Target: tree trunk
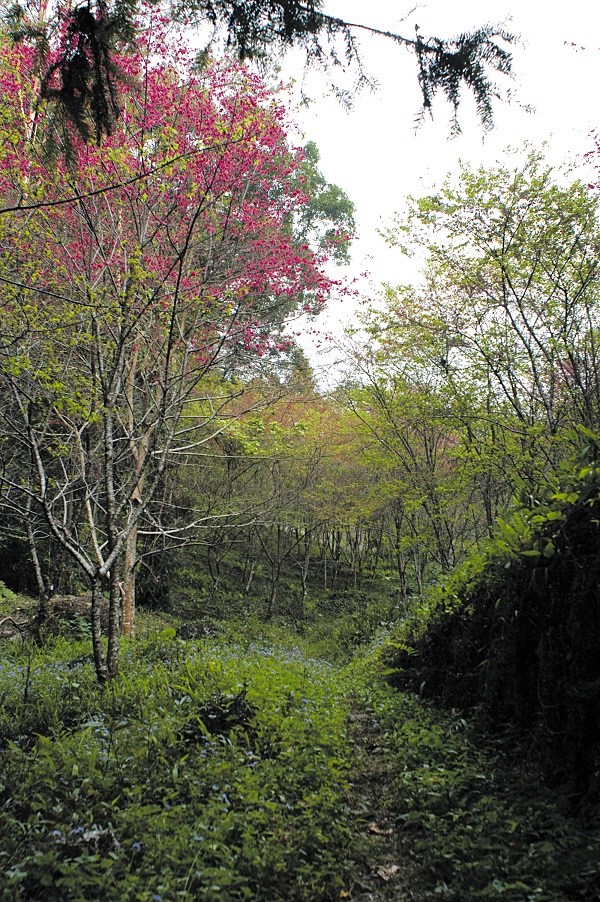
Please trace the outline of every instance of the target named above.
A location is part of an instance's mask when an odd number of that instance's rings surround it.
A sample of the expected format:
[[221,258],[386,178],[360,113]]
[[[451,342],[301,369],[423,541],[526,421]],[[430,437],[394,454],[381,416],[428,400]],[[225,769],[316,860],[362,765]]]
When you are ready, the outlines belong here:
[[135,605],[136,577],[135,568],[137,561],[137,539],[138,529],[136,524],[128,535],[125,545],[122,609],[122,633],[124,637],[135,637]]
[[107,668],[109,677],[113,677],[116,673],[118,668],[118,647],[120,631],[120,614],[122,598],[121,584],[116,571],[111,574],[110,591],[109,612],[108,635]]
[[308,593],[308,586],[307,584],[311,553],[311,533],[307,531],[304,535],[304,541],[305,549],[304,558],[300,566],[301,582],[301,593],[298,614],[298,621],[301,629],[303,631],[305,615],[305,604]]
[[419,549],[415,548],[413,551],[413,560],[415,576],[419,595],[422,595],[424,590],[424,575],[425,563]]
[[278,584],[278,577],[273,577],[271,587],[270,595],[266,613],[267,619],[271,619],[276,605],[277,600]]
[[407,560],[406,555],[402,549],[402,531],[403,517],[397,516],[394,517],[395,537],[395,546],[396,566],[399,580],[400,594],[402,601],[406,600],[407,594]]
[[249,572],[247,575],[247,579],[245,583],[244,591],[245,595],[248,595],[253,581],[256,565],[256,561],[254,558],[250,563]]
[[28,496],[26,512],[26,524],[29,549],[34,568],[38,590],[38,594],[39,602],[35,617],[35,635],[38,642],[41,640],[41,633],[48,614],[47,606],[50,589],[46,587],[40,561],[37,552],[37,547],[31,521],[31,497]]
[[102,579],[96,574],[91,581],[91,619],[93,650],[95,669],[97,678],[100,683],[106,682],[109,678],[109,674],[104,654],[102,643],[101,610],[103,598],[102,589]]

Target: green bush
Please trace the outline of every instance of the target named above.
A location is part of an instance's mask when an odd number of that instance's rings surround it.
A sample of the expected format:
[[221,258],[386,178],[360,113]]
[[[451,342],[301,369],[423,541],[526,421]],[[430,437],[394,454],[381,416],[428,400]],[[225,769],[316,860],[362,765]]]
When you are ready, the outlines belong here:
[[562,810],[557,792],[543,785],[538,767],[527,758],[526,745],[514,733],[486,733],[478,722],[468,721],[457,711],[445,711],[413,695],[376,684],[363,661],[359,665],[366,675],[362,687],[356,679],[361,710],[369,712],[380,754],[379,761],[385,760],[387,782],[381,787],[388,823],[396,839],[395,861],[408,867],[408,897],[420,901],[444,899],[453,902],[499,899],[510,902],[598,902],[600,895],[599,823],[597,813],[582,810],[576,818]]

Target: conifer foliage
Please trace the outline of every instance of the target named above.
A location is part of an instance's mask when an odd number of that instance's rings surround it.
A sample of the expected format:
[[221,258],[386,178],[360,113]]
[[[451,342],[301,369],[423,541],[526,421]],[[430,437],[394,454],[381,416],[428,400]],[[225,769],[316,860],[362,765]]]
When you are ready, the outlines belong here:
[[[409,38],[324,13],[321,0],[173,0],[170,13],[179,23],[213,27],[213,37],[224,37],[227,48],[241,60],[255,58],[267,60],[296,45],[305,51],[307,65],[317,64],[329,72],[340,66],[351,66],[356,73],[356,89],[375,84],[364,68],[358,34],[379,34],[415,55],[424,113],[431,113],[434,95],[441,91],[454,108],[453,130],[459,130],[457,115],[463,87],[473,93],[483,128],[492,127],[492,100],[500,93],[490,74],[512,75],[512,54],[504,47],[516,38],[503,28],[487,25],[451,40],[421,35]],[[32,14],[27,4],[14,3],[6,17],[10,34],[18,41],[26,34],[37,34],[41,61],[39,97],[56,103],[58,119],[74,127],[84,142],[111,134],[120,112],[119,85],[124,76],[118,65],[119,52],[136,41],[136,19],[141,5],[135,0],[88,0],[84,3],[59,7],[58,38],[55,26]],[[336,88],[339,97],[349,103],[348,93]],[[54,58],[47,58],[46,47],[54,45]]]

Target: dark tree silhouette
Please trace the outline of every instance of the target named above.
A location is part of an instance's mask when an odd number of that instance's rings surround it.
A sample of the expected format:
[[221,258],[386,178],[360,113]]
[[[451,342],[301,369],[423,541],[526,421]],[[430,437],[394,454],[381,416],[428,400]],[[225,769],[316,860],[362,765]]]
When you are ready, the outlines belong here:
[[[228,49],[242,59],[270,59],[295,46],[305,50],[307,65],[318,65],[327,70],[342,64],[355,67],[357,90],[373,82],[364,68],[358,36],[362,33],[381,35],[414,54],[422,97],[422,114],[431,113],[434,96],[441,91],[454,107],[453,131],[459,130],[457,114],[463,86],[473,93],[482,125],[487,129],[493,125],[492,102],[500,93],[492,78],[493,73],[512,75],[512,55],[505,45],[514,42],[514,36],[502,28],[487,25],[450,40],[422,36],[417,29],[411,38],[326,14],[322,8],[324,0],[172,0],[171,14],[176,21],[190,25],[211,25],[214,36],[224,37]],[[40,96],[56,103],[58,121],[69,124],[86,141],[111,133],[119,115],[118,86],[121,75],[114,56],[135,40],[135,17],[140,5],[139,0],[87,0],[81,4],[71,6],[65,11],[59,51],[50,64],[44,65],[44,52],[41,53]],[[16,3],[5,17],[9,32],[15,39],[42,34],[43,28],[30,21],[25,7]],[[42,49],[47,45],[45,35],[38,40]],[[338,92],[342,100],[349,98],[346,92]]]

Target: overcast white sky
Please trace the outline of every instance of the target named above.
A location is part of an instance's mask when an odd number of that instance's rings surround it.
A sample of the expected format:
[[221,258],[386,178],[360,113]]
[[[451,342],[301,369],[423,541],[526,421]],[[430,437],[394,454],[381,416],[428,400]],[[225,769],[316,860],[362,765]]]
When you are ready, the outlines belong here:
[[[314,101],[308,110],[299,110],[295,116],[307,138],[316,141],[321,153],[321,169],[328,180],[342,186],[356,205],[359,236],[355,244],[351,275],[369,269],[374,291],[383,282],[401,283],[412,279],[411,263],[377,237],[377,229],[390,223],[395,211],[401,210],[406,194],[420,195],[441,182],[447,173],[458,171],[458,160],[488,165],[501,158],[506,145],[519,146],[528,140],[536,146],[548,140],[553,163],[575,158],[593,146],[590,133],[600,125],[597,97],[600,83],[600,4],[594,0],[571,0],[567,3],[552,3],[547,0],[501,0],[491,3],[462,0],[429,0],[410,13],[410,4],[395,0],[326,0],[325,10],[339,17],[412,36],[417,22],[423,35],[450,37],[483,24],[500,22],[522,38],[514,50],[515,80],[497,79],[511,89],[516,98],[509,104],[496,104],[495,129],[484,136],[467,96],[461,113],[462,136],[449,138],[450,111],[441,97],[434,108],[434,121],[425,121],[416,132],[413,124],[421,103],[413,57],[387,40],[373,36],[361,38],[367,69],[381,83],[378,93],[358,96],[353,112],[347,113],[334,98],[323,96],[328,83],[316,73],[304,86]],[[340,321],[352,317],[352,305],[344,305],[319,318],[319,328],[335,328]],[[301,60],[291,56],[284,69],[284,74],[300,76]],[[517,102],[535,108],[529,113]]]

